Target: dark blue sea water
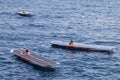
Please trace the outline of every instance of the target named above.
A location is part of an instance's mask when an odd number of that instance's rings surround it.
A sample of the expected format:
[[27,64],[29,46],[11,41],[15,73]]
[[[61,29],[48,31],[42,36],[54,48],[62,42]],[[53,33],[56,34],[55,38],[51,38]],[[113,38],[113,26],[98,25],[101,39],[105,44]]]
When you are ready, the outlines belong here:
[[[0,80],[120,80],[120,24],[120,0],[0,0]],[[40,70],[34,69],[31,65],[24,63],[16,58],[10,51],[13,48],[29,48],[30,50],[35,52],[39,55],[49,58],[60,63],[61,64],[54,66],[57,70],[53,72],[45,72]],[[67,41],[73,40],[77,42],[84,43],[97,44],[104,45],[108,45],[117,47],[117,51],[113,54],[110,54],[99,52],[73,51],[65,50],[64,49],[52,48],[50,42],[54,40]],[[32,17],[25,17],[15,14],[21,10],[25,10],[31,12]]]

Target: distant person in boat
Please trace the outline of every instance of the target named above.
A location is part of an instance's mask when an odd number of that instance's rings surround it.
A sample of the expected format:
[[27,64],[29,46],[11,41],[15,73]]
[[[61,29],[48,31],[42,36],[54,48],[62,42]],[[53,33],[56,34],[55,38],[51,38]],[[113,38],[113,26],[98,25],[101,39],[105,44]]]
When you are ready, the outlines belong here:
[[72,46],[74,46],[74,41],[72,39],[69,44]]
[[27,13],[24,11],[23,11],[22,10],[23,14]]
[[23,54],[27,54],[25,55],[29,54],[29,50],[27,48],[24,53],[23,51]]

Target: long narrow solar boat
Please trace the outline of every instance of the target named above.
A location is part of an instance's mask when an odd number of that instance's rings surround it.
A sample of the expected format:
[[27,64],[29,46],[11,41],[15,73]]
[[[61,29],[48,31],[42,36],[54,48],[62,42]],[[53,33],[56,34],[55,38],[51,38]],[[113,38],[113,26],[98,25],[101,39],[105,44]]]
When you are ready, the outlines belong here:
[[29,52],[29,54],[23,54],[25,51],[25,49],[12,49],[11,52],[12,53],[16,56],[24,61],[26,61],[33,65],[34,65],[43,69],[50,70],[54,70],[53,65],[58,64],[58,62],[53,61],[44,57],[40,57],[42,56],[36,54],[32,52]]
[[69,42],[57,41],[52,41],[51,44],[52,47],[62,48],[66,49],[79,50],[91,51],[95,51],[106,52],[114,52],[116,49],[116,47],[110,46],[99,45],[87,44],[74,42],[74,45],[70,45]]

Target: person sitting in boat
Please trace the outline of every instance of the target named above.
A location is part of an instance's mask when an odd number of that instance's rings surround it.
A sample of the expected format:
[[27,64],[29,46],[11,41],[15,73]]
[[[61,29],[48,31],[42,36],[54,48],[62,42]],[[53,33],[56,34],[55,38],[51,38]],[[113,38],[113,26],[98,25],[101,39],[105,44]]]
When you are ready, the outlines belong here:
[[72,46],[74,46],[74,41],[72,39],[69,44]]
[[24,11],[21,12],[24,14],[26,14],[26,12]]
[[29,50],[27,48],[24,53],[23,51],[23,54],[27,54],[25,55],[29,54]]

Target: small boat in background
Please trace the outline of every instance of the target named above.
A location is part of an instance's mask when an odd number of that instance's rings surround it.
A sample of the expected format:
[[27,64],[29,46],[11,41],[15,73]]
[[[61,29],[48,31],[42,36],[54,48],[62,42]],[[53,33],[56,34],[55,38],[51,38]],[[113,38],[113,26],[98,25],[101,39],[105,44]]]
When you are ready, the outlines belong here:
[[12,49],[11,52],[12,53],[16,56],[24,61],[29,63],[33,65],[33,66],[43,70],[46,71],[54,71],[55,69],[54,70],[53,65],[58,64],[58,62],[53,61],[44,57],[38,55],[32,52],[27,53],[29,54],[24,54],[25,50],[26,49]]
[[110,46],[99,45],[87,44],[74,42],[74,45],[70,45],[70,43],[69,42],[57,41],[52,41],[51,44],[52,47],[65,48],[65,49],[78,50],[92,51],[108,52],[114,52],[116,49],[116,47]]
[[27,16],[27,17],[31,16],[31,13],[27,11],[24,10],[16,13],[22,16]]

